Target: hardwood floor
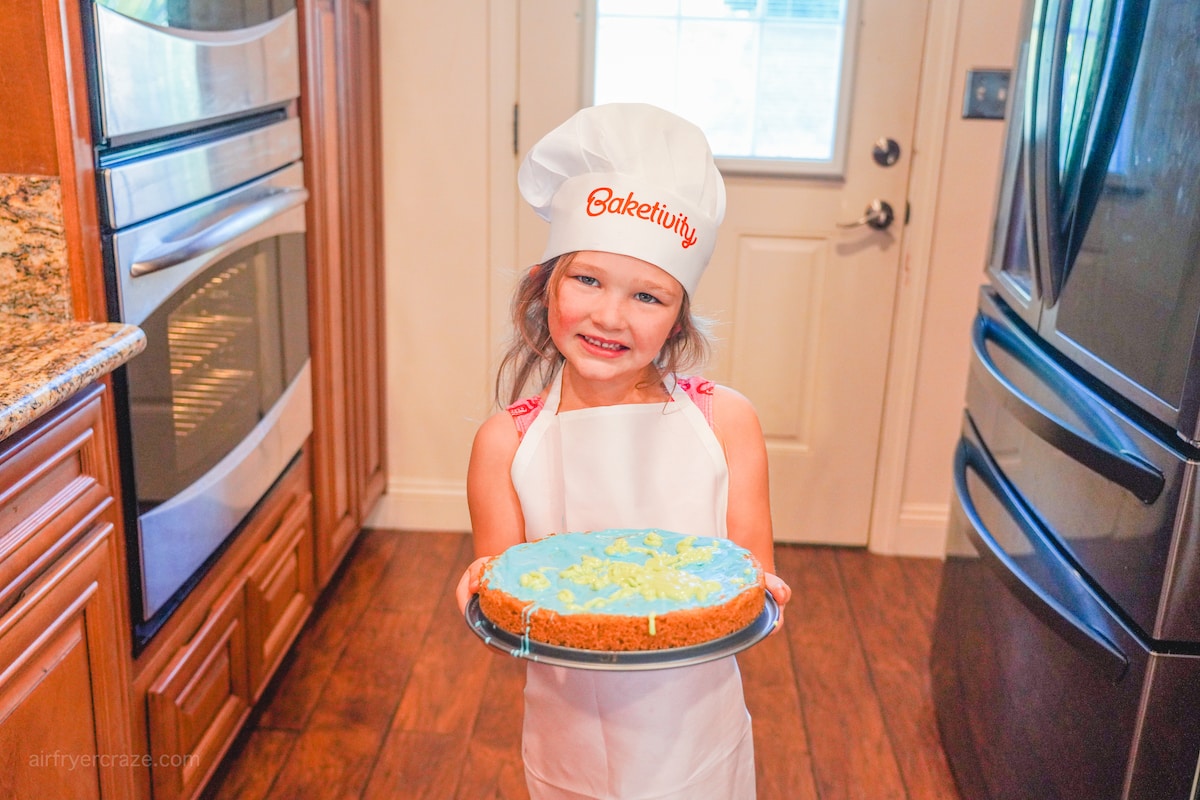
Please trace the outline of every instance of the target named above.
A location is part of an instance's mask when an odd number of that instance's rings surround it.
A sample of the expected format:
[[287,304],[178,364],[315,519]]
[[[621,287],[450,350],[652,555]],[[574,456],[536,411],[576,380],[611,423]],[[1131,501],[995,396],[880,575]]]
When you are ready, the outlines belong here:
[[[522,662],[486,648],[460,619],[452,589],[471,558],[469,537],[460,534],[364,531],[251,720],[209,786],[206,799],[301,798],[526,799],[520,756]],[[778,571],[795,591],[782,631],[739,655],[755,734],[759,800],[959,800],[936,731],[929,688],[928,655],[940,561],[876,556],[861,550],[778,545]]]

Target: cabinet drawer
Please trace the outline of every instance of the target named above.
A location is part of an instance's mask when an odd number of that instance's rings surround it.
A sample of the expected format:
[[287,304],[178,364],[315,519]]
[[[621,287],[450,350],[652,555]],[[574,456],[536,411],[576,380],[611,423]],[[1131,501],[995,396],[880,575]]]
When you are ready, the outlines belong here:
[[210,613],[194,636],[180,648],[149,689],[148,697],[152,782],[155,800],[165,800],[192,796],[218,762],[249,710],[251,701],[246,666],[246,632],[243,583],[239,581],[217,600]]
[[103,384],[94,384],[63,407],[0,446],[0,613],[12,606],[21,592],[89,530],[112,502],[112,480],[106,457]]
[[312,519],[311,495],[306,493],[286,507],[281,519],[275,520],[276,528],[260,547],[248,565],[246,583],[246,604],[249,676],[251,689],[256,698],[299,632],[312,607],[314,596]]
[[131,796],[133,779],[126,678],[121,655],[124,643],[117,640],[118,600],[112,578],[116,550],[111,523],[97,525],[27,588],[17,604],[0,618],[0,777],[0,795],[7,797],[119,798]]

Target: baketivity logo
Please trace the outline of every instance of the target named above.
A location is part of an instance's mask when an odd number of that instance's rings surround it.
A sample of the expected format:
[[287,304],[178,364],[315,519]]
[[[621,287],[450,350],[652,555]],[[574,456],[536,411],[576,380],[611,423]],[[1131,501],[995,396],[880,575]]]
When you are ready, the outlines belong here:
[[624,197],[615,196],[612,187],[597,187],[587,196],[586,213],[594,217],[609,214],[635,217],[658,225],[679,235],[681,239],[681,245],[685,250],[697,242],[697,231],[689,225],[688,217],[669,211],[666,204],[658,202],[651,203],[639,201],[632,190]]

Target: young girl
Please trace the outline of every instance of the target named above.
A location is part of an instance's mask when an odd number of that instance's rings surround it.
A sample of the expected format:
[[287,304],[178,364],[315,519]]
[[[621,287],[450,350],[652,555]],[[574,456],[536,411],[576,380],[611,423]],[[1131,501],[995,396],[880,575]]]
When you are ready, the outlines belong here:
[[[767,573],[767,587],[782,609],[791,591],[774,573],[765,445],[757,416],[747,399],[730,389],[679,373],[708,352],[703,330],[690,313],[690,298],[708,262],[725,205],[724,186],[702,131],[684,120],[650,105],[614,104],[583,109],[533,147],[518,173],[521,194],[551,226],[545,258],[521,280],[513,305],[517,334],[497,380],[497,396],[511,380],[510,406],[483,423],[473,443],[467,485],[476,557],[458,587],[460,608],[477,589],[483,561],[511,546],[556,532],[650,527],[732,540],[754,552]],[[522,743],[530,797],[754,800],[755,776],[752,735],[736,659],[731,656],[702,664],[665,670],[608,672],[528,664]],[[541,392],[514,403],[530,379]]]

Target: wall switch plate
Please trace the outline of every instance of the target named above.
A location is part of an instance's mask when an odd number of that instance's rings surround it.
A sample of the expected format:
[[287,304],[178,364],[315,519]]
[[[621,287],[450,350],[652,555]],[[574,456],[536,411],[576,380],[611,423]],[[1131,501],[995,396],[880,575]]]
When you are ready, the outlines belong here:
[[977,69],[968,71],[963,104],[962,117],[969,119],[1004,119],[1009,88],[1010,69]]

